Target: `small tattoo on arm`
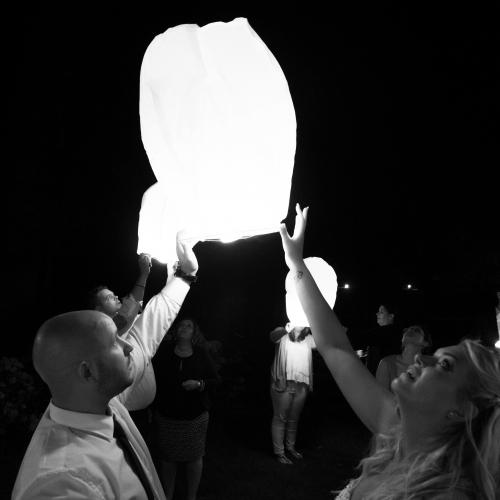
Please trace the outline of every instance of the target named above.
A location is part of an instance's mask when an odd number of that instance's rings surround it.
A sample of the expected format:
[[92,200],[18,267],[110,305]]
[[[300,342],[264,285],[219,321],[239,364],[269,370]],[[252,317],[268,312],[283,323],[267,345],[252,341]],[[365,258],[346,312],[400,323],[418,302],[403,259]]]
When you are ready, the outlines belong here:
[[295,281],[299,281],[301,278],[302,280],[303,272],[301,271],[297,271],[296,275],[295,276]]

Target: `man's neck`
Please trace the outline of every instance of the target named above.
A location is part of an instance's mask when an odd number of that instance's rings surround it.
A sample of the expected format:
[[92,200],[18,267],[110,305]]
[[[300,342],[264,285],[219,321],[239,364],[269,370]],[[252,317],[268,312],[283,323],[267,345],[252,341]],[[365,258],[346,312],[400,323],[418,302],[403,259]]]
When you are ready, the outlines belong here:
[[52,403],[59,408],[69,411],[81,413],[87,413],[99,415],[107,414],[107,412],[109,401],[105,402],[101,400],[99,401],[89,401],[85,398],[81,398],[74,400],[62,398],[58,398],[53,396],[52,399]]

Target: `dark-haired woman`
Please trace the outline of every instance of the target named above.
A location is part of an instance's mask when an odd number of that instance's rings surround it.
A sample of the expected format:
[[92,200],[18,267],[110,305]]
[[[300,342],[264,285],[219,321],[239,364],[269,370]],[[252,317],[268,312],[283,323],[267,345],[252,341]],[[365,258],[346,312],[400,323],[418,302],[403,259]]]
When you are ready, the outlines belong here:
[[187,318],[180,321],[174,330],[172,342],[164,345],[155,359],[155,368],[158,384],[154,407],[153,433],[160,460],[159,474],[168,500],[173,498],[177,468],[180,463],[185,465],[187,488],[186,500],[195,500],[202,472],[206,437],[209,419],[209,391],[220,381],[207,349],[203,347],[204,339],[195,321]]

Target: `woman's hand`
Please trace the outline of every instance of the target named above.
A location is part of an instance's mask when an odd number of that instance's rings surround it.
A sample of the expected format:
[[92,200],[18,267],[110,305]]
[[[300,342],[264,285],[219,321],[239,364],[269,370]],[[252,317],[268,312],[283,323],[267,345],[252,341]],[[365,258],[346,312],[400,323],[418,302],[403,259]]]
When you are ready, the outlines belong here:
[[280,233],[284,251],[286,264],[290,269],[303,259],[303,251],[305,232],[309,207],[307,207],[303,210],[301,210],[300,206],[297,202],[296,207],[295,229],[291,238],[284,223],[280,225]]

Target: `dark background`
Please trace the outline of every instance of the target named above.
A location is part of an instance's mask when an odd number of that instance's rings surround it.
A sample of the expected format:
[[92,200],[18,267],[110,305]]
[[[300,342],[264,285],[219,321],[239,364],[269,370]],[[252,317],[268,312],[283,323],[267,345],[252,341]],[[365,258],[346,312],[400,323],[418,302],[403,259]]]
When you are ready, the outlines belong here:
[[[222,7],[140,2],[115,8],[87,1],[79,6],[23,5],[9,11],[2,6],[4,108],[7,125],[3,150],[2,179],[5,224],[2,241],[2,344],[0,356],[20,356],[29,372],[31,343],[39,325],[52,315],[85,307],[86,290],[102,282],[121,295],[129,292],[137,275],[137,223],[142,194],[155,180],[140,139],[139,78],[142,56],[153,37],[170,27],[186,23],[204,24],[244,16],[276,57],[288,80],[297,118],[297,150],[287,223],[291,229],[296,201],[311,207],[305,255],[322,257],[335,267],[341,284],[349,282],[350,290],[339,290],[336,310],[359,348],[367,344],[363,332],[375,325],[375,312],[382,301],[397,298],[402,306],[402,323],[421,322],[432,332],[435,347],[456,341],[469,332],[474,315],[489,304],[488,292],[500,286],[500,260],[498,160],[498,12],[493,3],[427,7],[422,4],[361,3],[331,2],[328,11],[318,9],[312,2],[278,12],[277,7]],[[192,287],[181,313],[195,316],[208,338],[222,341],[223,381],[212,408],[205,469],[200,490],[208,499],[329,498],[331,488],[342,488],[367,450],[369,434],[349,408],[316,351],[314,355],[315,388],[304,409],[298,445],[307,458],[289,469],[274,462],[270,449],[268,376],[273,350],[267,332],[285,321],[284,282],[286,271],[278,234],[228,244],[202,243],[195,248],[200,263],[199,282]],[[3,476],[0,498],[8,497],[31,434],[24,422],[14,420],[0,440]],[[15,411],[39,417],[50,395],[36,376],[35,398],[21,397],[14,379],[11,397],[29,406]],[[146,292],[146,299],[158,291],[166,278],[166,268],[155,263]],[[419,290],[404,291],[408,282]]]
[[[410,320],[429,324],[437,344],[458,340],[466,331],[471,318],[485,303],[487,290],[499,282],[500,266],[497,136],[498,106],[498,34],[495,9],[476,5],[469,9],[379,4],[335,7],[327,12],[310,6],[278,12],[254,8],[182,7],[166,1],[162,7],[145,4],[114,9],[100,6],[19,8],[3,20],[8,34],[4,64],[9,89],[3,96],[9,122],[3,172],[6,227],[4,231],[3,353],[28,356],[37,326],[53,314],[84,307],[85,292],[94,284],[105,283],[120,295],[129,291],[136,277],[137,223],[142,194],[155,180],[141,142],[138,107],[140,66],[144,51],[154,36],[177,24],[210,22],[245,17],[276,57],[288,79],[297,117],[297,147],[288,221],[292,222],[295,202],[311,207],[305,254],[320,256],[336,268],[340,283],[350,282],[350,291],[340,291],[336,308],[344,324],[362,329],[375,325],[375,310],[385,296],[399,296]],[[183,311],[196,316],[207,336],[233,345],[236,351],[253,344],[255,355],[268,350],[267,332],[285,319],[283,284],[286,270],[277,233],[231,244],[203,243],[195,248],[200,262],[199,283],[193,286]],[[158,291],[165,277],[165,268],[155,265],[146,296]],[[404,292],[405,283],[412,283],[419,291]]]

